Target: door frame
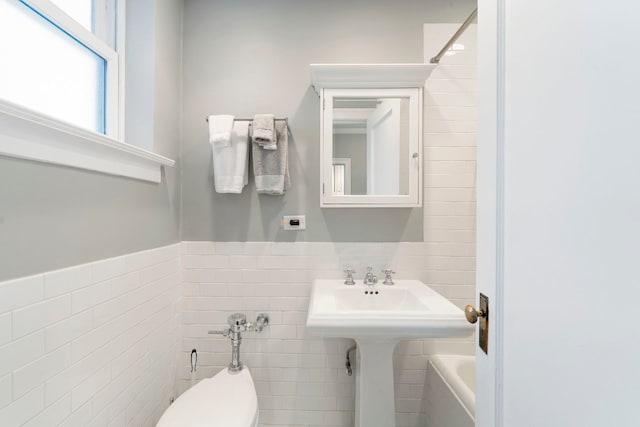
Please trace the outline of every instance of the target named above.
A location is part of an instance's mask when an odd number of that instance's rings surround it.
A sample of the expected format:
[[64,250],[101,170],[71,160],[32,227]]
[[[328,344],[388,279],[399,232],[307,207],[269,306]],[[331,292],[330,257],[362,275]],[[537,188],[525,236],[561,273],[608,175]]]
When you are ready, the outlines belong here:
[[[337,158],[333,157],[333,166],[338,165],[343,165],[343,195],[347,194],[347,195],[351,194],[351,158]],[[335,190],[335,167],[333,173],[333,178],[332,183]]]
[[476,344],[477,381],[476,396],[476,427],[504,427],[503,396],[503,358],[504,348],[503,335],[504,289],[504,205],[505,93],[505,0],[478,0],[478,79],[479,84],[478,95],[477,176],[477,230],[476,289],[489,297],[489,353],[485,354]]
[[[394,194],[383,191],[379,192],[378,183],[381,173],[385,175],[381,181],[387,183],[391,174],[391,180],[398,181],[397,190],[399,195],[400,166],[399,164],[401,155],[400,150],[401,122],[400,124],[401,104],[400,100],[390,99],[383,99],[369,116],[366,121],[367,169],[367,194],[375,195]],[[377,140],[375,131],[380,126],[388,123],[395,124],[395,139],[388,142],[386,141],[382,144]],[[383,160],[378,152],[379,145],[387,145],[390,143],[394,145],[391,149],[392,153],[391,158],[388,158],[382,154]],[[396,173],[385,173],[385,168],[396,168]],[[393,114],[395,108],[397,114]]]

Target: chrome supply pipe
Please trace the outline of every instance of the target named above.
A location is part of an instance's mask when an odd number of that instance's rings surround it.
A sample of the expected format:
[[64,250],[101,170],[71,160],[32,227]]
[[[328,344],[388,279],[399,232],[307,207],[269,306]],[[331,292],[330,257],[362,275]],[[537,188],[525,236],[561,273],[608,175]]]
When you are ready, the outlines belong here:
[[346,355],[346,359],[345,363],[346,373],[348,376],[352,376],[353,372],[351,364],[350,353],[356,350],[357,346],[353,345],[347,350]]

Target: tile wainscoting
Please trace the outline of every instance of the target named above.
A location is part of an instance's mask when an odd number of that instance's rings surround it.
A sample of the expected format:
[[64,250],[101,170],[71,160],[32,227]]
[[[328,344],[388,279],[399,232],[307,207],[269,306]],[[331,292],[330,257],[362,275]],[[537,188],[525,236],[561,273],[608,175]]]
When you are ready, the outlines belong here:
[[174,394],[176,358],[179,340],[180,274],[180,244],[168,246],[0,283],[0,421],[3,427],[21,426],[30,427],[42,426],[95,427],[153,426],[169,404],[169,399]]
[[[345,264],[355,267],[359,279],[367,264],[378,270],[389,266],[397,270],[396,278],[418,278],[460,306],[474,300],[473,243],[351,243],[185,242],[178,244],[0,283],[0,420],[10,420],[8,426],[153,426],[169,404],[169,399],[190,387],[193,382],[213,375],[229,364],[230,350],[228,340],[207,335],[207,330],[225,327],[227,315],[240,310],[253,319],[260,312],[269,312],[272,324],[261,334],[246,334],[242,346],[242,361],[249,365],[256,382],[263,426],[353,426],[355,379],[345,374],[344,355],[352,340],[319,339],[309,335],[304,327],[311,284],[315,278],[342,278]],[[441,353],[474,354],[473,339],[454,340],[420,340],[401,342],[395,354],[397,426],[418,426],[424,424],[424,382],[428,356]],[[199,350],[197,375],[190,376],[190,352],[193,347]]]

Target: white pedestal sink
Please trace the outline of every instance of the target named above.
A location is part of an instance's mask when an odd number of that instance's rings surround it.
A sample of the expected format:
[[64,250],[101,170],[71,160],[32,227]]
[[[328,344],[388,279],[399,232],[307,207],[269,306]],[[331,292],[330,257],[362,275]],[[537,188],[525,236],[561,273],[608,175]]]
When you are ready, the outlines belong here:
[[312,290],[307,319],[307,326],[311,332],[319,336],[356,339],[360,354],[360,364],[356,387],[356,427],[395,427],[395,412],[393,366],[393,351],[398,342],[403,339],[455,337],[467,336],[473,333],[473,326],[466,321],[463,311],[418,280],[396,280],[392,287],[381,284],[367,285],[360,283],[345,286],[342,280],[315,280]]

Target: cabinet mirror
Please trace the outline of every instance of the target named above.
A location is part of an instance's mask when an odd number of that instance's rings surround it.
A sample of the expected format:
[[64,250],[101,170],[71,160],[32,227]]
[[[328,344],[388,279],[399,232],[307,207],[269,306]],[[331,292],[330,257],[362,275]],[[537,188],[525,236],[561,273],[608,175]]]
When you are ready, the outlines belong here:
[[322,89],[322,102],[322,191],[321,206],[326,207],[410,207],[421,206],[421,88],[404,88],[400,89]]

